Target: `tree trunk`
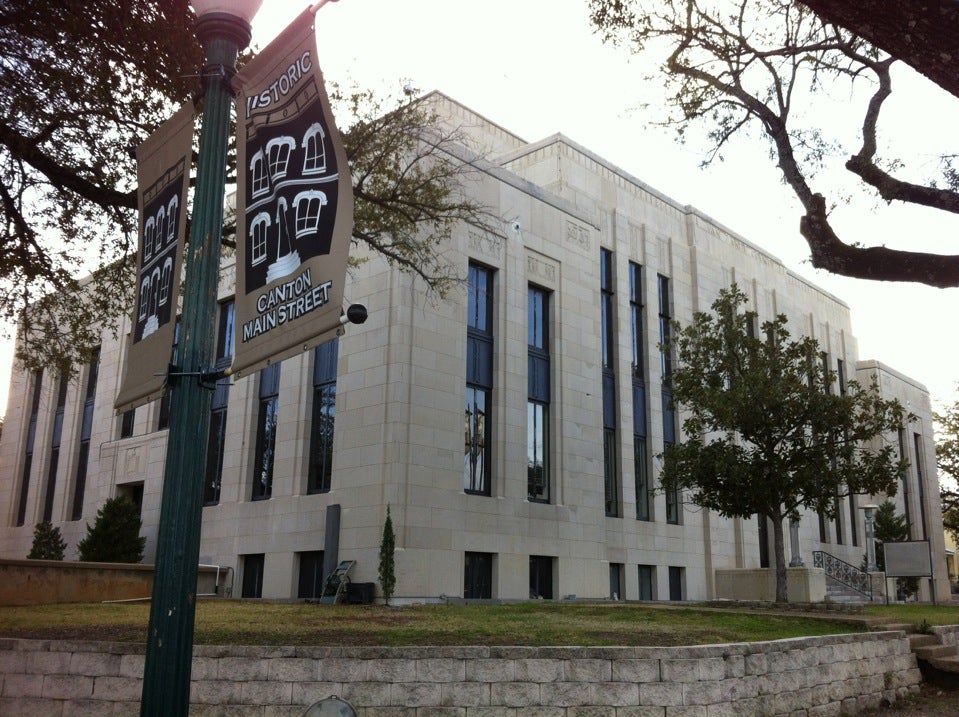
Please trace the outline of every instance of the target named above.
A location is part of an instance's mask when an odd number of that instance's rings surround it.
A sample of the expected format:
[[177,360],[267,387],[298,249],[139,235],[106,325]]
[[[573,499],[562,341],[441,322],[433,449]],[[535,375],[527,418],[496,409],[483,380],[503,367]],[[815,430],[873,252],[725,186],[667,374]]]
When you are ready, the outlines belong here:
[[773,526],[776,579],[776,590],[775,603],[783,603],[787,602],[787,569],[785,557],[785,545],[783,524],[785,516],[780,515],[770,516]]

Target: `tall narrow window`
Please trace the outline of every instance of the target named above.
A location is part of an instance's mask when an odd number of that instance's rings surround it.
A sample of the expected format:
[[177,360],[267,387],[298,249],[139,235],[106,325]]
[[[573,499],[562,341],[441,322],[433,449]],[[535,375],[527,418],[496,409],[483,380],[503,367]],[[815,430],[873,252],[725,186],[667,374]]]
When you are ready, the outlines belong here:
[[[911,497],[908,472],[904,472],[901,483],[904,513],[908,529],[908,536],[911,541],[913,535],[912,524],[911,501]],[[898,443],[900,460],[904,461],[908,461],[908,456],[906,450],[906,440],[904,427],[900,427],[898,431]]]
[[472,263],[469,267],[468,287],[466,394],[464,428],[464,489],[468,494],[491,495],[491,422],[493,367],[493,313],[492,308],[493,270]]
[[78,459],[74,483],[74,490],[71,514],[71,520],[79,520],[82,516],[91,436],[100,357],[100,349],[98,346],[92,355],[88,370],[86,390],[84,396],[83,414],[82,418]]
[[634,450],[634,480],[636,511],[636,519],[647,521],[652,520],[652,494],[649,482],[648,459],[645,366],[646,345],[644,327],[645,321],[642,287],[642,266],[631,262],[629,266],[630,290],[630,322],[632,357],[633,436]]
[[642,601],[651,601],[656,599],[655,580],[655,566],[651,565],[639,564],[638,569],[639,593],[638,599]]
[[299,553],[299,568],[297,598],[316,599],[321,598],[323,591],[323,569],[324,551],[305,551]]
[[610,517],[620,517],[620,498],[617,450],[616,419],[615,360],[615,281],[613,273],[613,252],[601,247],[600,254],[600,278],[602,366],[603,433],[604,499],[606,515]]
[[280,371],[280,364],[273,364],[260,371],[259,402],[258,418],[253,473],[252,500],[270,499],[272,493],[272,488],[278,414],[279,404],[278,400]]
[[923,457],[922,436],[918,433],[914,433],[915,466],[917,481],[917,498],[918,500],[922,533],[920,537],[922,540],[926,540],[928,536],[927,527],[927,521],[925,501],[925,490],[923,470]]
[[[676,444],[676,417],[672,399],[671,380],[672,369],[671,354],[667,345],[671,336],[670,284],[668,278],[657,274],[659,341],[663,347],[660,352],[660,373],[662,385],[662,403],[664,448]],[[677,488],[670,488],[665,492],[666,510],[666,521],[671,524],[680,524],[680,509],[679,494]]]
[[528,388],[527,427],[528,497],[531,501],[550,502],[549,433],[550,381],[549,327],[549,294],[542,289],[530,286],[528,292]]
[[463,598],[468,599],[492,599],[492,573],[493,555],[489,553],[465,552],[464,591]]
[[624,599],[622,582],[623,576],[623,564],[614,563],[610,563],[609,568],[609,592],[608,597],[612,600],[620,600]]
[[[158,414],[157,430],[162,430],[169,427],[171,394],[168,385],[160,399]],[[176,366],[178,362],[178,345],[180,326],[180,320],[178,317],[175,324],[173,344],[171,348],[170,366]]]
[[762,514],[757,514],[758,532],[758,541],[760,564],[760,568],[768,568],[771,566],[770,562],[769,539],[768,520],[766,516]]
[[553,564],[555,559],[550,556],[529,556],[529,597],[535,599],[553,599],[554,595],[553,584]]
[[676,566],[668,566],[669,592],[669,599],[672,601],[681,601],[685,599],[685,568]]
[[[204,488],[204,505],[219,504],[225,447],[227,414],[230,389],[230,377],[225,377],[217,380],[212,397],[207,449],[207,457]],[[220,304],[217,331],[215,368],[222,369],[228,368],[231,362],[235,336],[235,302],[231,300]]]
[[265,560],[265,554],[248,554],[240,556],[243,572],[241,588],[241,597],[246,598],[262,598],[263,575]]
[[338,339],[335,338],[314,348],[313,397],[308,484],[308,493],[328,492],[331,488],[337,371],[338,349]]
[[42,518],[43,522],[49,522],[52,518],[61,441],[63,425],[65,416],[65,408],[68,380],[65,376],[60,376],[51,442],[51,448]]
[[127,438],[133,436],[134,432],[135,418],[135,409],[130,409],[122,413],[120,427],[120,438]]
[[32,393],[31,404],[23,467],[21,478],[16,525],[22,527],[25,523],[27,502],[35,443],[43,376],[43,371],[35,371],[32,375]]

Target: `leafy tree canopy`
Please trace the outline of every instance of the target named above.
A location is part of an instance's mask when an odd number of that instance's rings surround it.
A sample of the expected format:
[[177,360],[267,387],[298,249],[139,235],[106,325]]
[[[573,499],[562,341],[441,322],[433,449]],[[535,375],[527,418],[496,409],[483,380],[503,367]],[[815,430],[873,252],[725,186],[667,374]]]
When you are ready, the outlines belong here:
[[[892,94],[895,54],[888,55],[862,37],[872,37],[890,52],[902,52],[921,72],[941,78],[950,72],[936,72],[933,52],[915,53],[916,38],[909,38],[910,51],[891,41],[890,34],[909,35],[888,19],[903,11],[919,14],[918,3],[867,3],[856,12],[848,10],[854,4],[837,0],[798,2],[789,0],[590,0],[591,21],[607,40],[623,43],[636,52],[659,53],[669,112],[666,123],[676,127],[681,137],[693,125],[705,128],[711,149],[704,164],[722,156],[732,139],[755,127],[761,130],[785,182],[804,207],[799,229],[809,247],[813,266],[846,276],[880,280],[922,282],[936,287],[959,286],[959,254],[950,256],[870,245],[870,236],[839,237],[829,215],[844,198],[824,187],[820,172],[831,158],[845,156],[844,166],[868,193],[882,203],[900,202],[950,213],[959,213],[959,180],[952,151],[944,147],[937,176],[926,177],[928,158],[897,156],[887,148],[880,124],[883,109]],[[838,126],[848,111],[861,105],[861,119],[852,127]],[[948,45],[948,56],[938,62],[956,68],[954,45]],[[930,31],[931,9],[918,28]],[[832,23],[831,17],[846,23],[846,27]],[[846,112],[834,112],[840,102]]]
[[959,403],[955,403],[943,412],[935,414],[936,428],[936,454],[938,471],[950,480],[948,485],[941,485],[940,492],[943,526],[952,533],[955,539],[959,541],[959,491],[957,487],[959,483]]
[[784,314],[762,324],[756,332],[757,313],[744,310],[748,299],[735,285],[720,292],[709,313],[697,312],[689,326],[674,325],[675,332],[666,349],[677,354],[680,363],[671,376],[672,399],[686,411],[682,429],[686,440],[666,448],[661,479],[665,488],[689,491],[691,502],[727,517],[748,518],[756,514],[767,517],[773,524],[777,575],[777,602],[786,600],[786,571],[783,524],[786,519],[798,520],[802,507],[833,518],[837,495],[895,493],[897,480],[905,468],[892,445],[879,440],[884,433],[897,430],[905,418],[901,404],[881,398],[875,385],[863,387],[853,380],[837,390],[835,373],[824,365],[818,343],[810,337],[791,338]]
[[[63,371],[86,362],[103,329],[114,329],[130,303],[136,236],[135,148],[181,104],[200,93],[198,73],[204,56],[194,37],[187,0],[119,0],[109,3],[64,0],[54,5],[26,0],[11,0],[0,7],[0,90],[5,109],[0,114],[0,320],[22,323],[18,358],[29,368],[55,366]],[[458,189],[475,168],[470,158],[455,155],[463,138],[456,129],[440,129],[427,103],[406,99],[387,100],[358,89],[331,85],[330,94],[355,181],[354,240],[370,247],[398,267],[423,279],[430,288],[445,292],[457,279],[456,272],[438,250],[456,224],[465,220],[490,230],[495,222],[483,206]],[[232,246],[231,227],[225,228],[225,243]]]

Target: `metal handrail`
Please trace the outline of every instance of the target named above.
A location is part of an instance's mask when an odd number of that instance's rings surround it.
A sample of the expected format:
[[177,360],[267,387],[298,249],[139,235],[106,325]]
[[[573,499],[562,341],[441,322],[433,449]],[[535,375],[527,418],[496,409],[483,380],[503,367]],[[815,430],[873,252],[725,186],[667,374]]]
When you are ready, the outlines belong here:
[[813,567],[824,569],[826,576],[830,577],[850,588],[872,599],[873,593],[871,576],[866,572],[848,563],[837,557],[823,551],[813,551]]

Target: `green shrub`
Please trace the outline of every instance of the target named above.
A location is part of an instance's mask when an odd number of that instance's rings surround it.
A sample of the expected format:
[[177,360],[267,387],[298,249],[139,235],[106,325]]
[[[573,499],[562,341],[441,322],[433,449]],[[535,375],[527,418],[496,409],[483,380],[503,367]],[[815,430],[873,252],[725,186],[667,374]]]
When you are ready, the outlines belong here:
[[379,569],[378,573],[381,589],[387,606],[395,589],[395,536],[390,513],[390,509],[388,504],[379,555]]
[[36,525],[34,530],[32,547],[27,557],[28,559],[51,560],[63,561],[66,543],[63,539],[59,528],[45,521]]
[[139,535],[142,523],[136,506],[125,496],[118,496],[107,501],[98,511],[93,526],[87,525],[87,535],[78,545],[80,561],[135,563],[142,561],[146,538]]

